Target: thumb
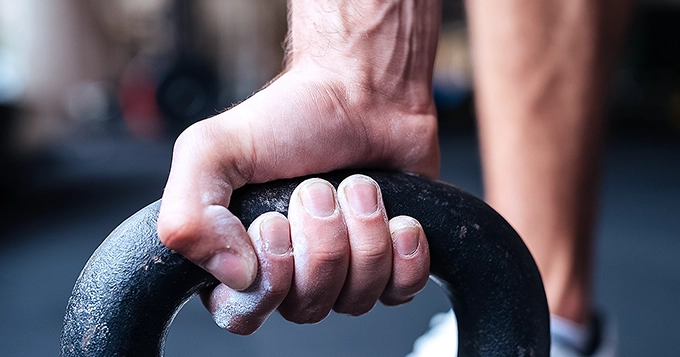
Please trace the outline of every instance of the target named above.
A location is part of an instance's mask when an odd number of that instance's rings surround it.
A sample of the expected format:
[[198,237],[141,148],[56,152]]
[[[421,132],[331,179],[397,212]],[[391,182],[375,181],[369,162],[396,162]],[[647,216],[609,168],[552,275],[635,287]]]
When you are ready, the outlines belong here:
[[194,125],[182,133],[175,144],[171,169],[162,200],[158,222],[158,234],[163,244],[181,254],[210,273],[227,286],[236,290],[242,290],[253,284],[257,271],[257,257],[248,235],[240,220],[227,209],[235,184],[241,186],[246,180],[237,174],[242,171],[231,169],[229,165],[234,157],[223,142],[228,142],[225,137],[217,140],[214,130],[206,130],[207,120]]

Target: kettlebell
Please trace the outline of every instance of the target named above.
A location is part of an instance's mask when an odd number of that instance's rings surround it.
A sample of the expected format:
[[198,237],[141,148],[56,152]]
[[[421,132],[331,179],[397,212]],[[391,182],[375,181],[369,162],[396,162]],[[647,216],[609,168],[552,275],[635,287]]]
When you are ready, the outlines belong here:
[[[458,357],[516,356],[548,357],[550,347],[549,312],[540,274],[531,255],[519,236],[503,218],[481,200],[451,185],[418,176],[400,173],[361,171],[380,185],[388,217],[406,214],[417,219],[423,227],[429,243],[431,259],[431,277],[442,289],[450,300],[458,321]],[[162,356],[167,332],[174,317],[184,303],[202,289],[219,283],[215,278],[160,242],[156,229],[160,200],[139,211],[116,228],[92,255],[78,278],[68,303],[61,339],[61,357]],[[278,211],[285,215],[291,193],[305,178],[296,178],[261,184],[246,185],[233,193],[229,209],[247,226],[260,214],[270,211]],[[329,181],[336,186],[346,177],[357,172],[339,171],[316,176]]]

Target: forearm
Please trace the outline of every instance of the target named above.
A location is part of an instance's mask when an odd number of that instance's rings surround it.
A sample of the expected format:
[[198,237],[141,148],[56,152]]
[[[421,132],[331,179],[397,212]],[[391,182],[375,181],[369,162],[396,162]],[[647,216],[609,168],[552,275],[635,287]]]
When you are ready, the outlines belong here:
[[577,321],[587,320],[589,306],[592,245],[591,239],[595,216],[606,96],[615,57],[622,38],[627,8],[626,1],[498,1],[474,0],[467,2],[470,21],[475,63],[475,85],[485,183],[485,195],[489,203],[503,214],[518,230],[534,255],[543,275],[552,312]]
[[433,66],[439,32],[441,9],[441,0],[392,0],[386,1],[364,0],[290,0],[290,31],[288,43],[289,67],[314,67],[340,75],[345,84],[360,86],[358,92],[377,92],[384,97],[396,101],[409,102],[418,109],[432,111],[431,86]]

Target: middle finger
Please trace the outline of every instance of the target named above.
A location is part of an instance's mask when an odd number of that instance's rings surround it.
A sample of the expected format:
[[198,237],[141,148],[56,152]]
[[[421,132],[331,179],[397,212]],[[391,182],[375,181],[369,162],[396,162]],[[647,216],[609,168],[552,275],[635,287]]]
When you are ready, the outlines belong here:
[[289,207],[289,218],[295,266],[294,280],[290,292],[279,308],[281,315],[288,320],[298,323],[312,323],[321,321],[329,314],[344,284],[349,263],[349,245],[347,237],[347,229],[338,205],[335,190],[331,184],[321,179],[309,179],[300,184],[293,192]]
[[388,283],[392,268],[392,246],[387,217],[378,184],[368,176],[362,175],[353,175],[343,181],[338,188],[338,195],[344,218],[348,228],[350,247],[350,263],[347,280],[341,293],[334,307],[335,311],[352,315],[361,315],[371,310]]

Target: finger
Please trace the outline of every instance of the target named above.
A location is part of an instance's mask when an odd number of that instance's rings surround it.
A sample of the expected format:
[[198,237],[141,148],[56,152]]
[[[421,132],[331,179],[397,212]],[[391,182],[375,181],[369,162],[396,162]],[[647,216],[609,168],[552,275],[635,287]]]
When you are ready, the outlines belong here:
[[227,208],[231,194],[235,184],[242,185],[241,178],[225,169],[228,165],[224,161],[233,156],[217,137],[214,129],[208,129],[207,120],[196,124],[181,134],[175,145],[171,172],[164,192],[158,219],[158,231],[160,239],[167,247],[180,253],[212,274],[229,287],[239,290],[247,288],[254,280],[257,269],[257,259],[249,237],[241,223]]
[[201,296],[204,304],[211,314],[215,322],[221,327],[233,333],[245,335],[255,332],[277,308],[288,293],[293,276],[294,264],[291,248],[289,225],[287,219],[279,213],[266,213],[255,220],[251,225],[248,230],[260,262],[260,268],[254,283],[244,291],[236,291],[223,284],[219,285],[210,292]]
[[392,271],[392,243],[388,226],[388,222],[378,185],[372,178],[362,175],[353,175],[342,182],[338,189],[338,196],[344,219],[348,229],[350,248],[350,263],[347,277],[342,291],[334,307],[336,312],[354,315],[361,315],[371,310],[382,293],[388,282]]
[[393,245],[393,260],[392,277],[380,299],[386,305],[397,305],[410,301],[414,295],[425,287],[429,274],[430,262],[429,247],[423,229],[417,220],[406,216],[399,216],[391,219],[389,223]]
[[299,185],[292,194],[289,209],[289,217],[295,265],[294,283],[288,295],[278,310],[284,318],[297,323],[312,323],[320,321],[328,315],[340,292],[344,283],[349,262],[349,251],[346,227],[339,209],[334,188],[328,182],[318,179],[310,179]]

